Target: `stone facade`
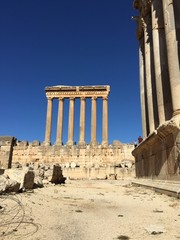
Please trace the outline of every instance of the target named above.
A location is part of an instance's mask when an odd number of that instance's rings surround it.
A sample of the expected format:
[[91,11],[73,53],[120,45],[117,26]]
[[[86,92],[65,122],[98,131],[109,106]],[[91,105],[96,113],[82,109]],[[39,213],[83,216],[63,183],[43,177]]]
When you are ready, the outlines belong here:
[[180,134],[180,51],[180,4],[179,0],[134,0],[134,8],[138,10],[139,16],[133,17],[137,24],[137,30],[136,35],[139,42],[139,55],[140,77],[140,94],[141,104],[142,124],[143,140],[139,146],[133,151],[136,161],[136,176],[139,177],[180,180],[180,148],[179,144]]

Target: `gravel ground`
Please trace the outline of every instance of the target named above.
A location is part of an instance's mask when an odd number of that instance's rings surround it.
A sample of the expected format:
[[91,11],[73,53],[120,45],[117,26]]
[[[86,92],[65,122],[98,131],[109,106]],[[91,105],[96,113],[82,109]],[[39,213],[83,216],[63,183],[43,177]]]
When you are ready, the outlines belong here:
[[141,240],[148,240],[152,239],[161,240],[173,240],[180,239],[180,202],[178,199],[159,194],[151,190],[133,186],[131,185],[130,180],[98,181],[88,180],[90,181],[68,181],[63,185],[47,185],[46,187],[29,192],[14,195],[0,196],[0,239],[5,240],[25,239],[30,240],[108,240],[119,239],[124,240],[128,239]]

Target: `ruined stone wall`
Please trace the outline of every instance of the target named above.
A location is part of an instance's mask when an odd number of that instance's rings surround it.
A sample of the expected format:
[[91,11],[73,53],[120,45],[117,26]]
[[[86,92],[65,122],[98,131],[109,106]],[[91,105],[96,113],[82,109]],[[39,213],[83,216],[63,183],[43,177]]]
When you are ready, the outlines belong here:
[[0,136],[0,168],[5,168],[5,169],[10,167],[11,165],[12,160],[13,146],[15,142],[15,138],[14,137],[6,136]]
[[136,171],[136,177],[141,178],[161,179],[166,180],[180,180],[180,133],[179,128],[174,121],[170,121],[165,124],[159,127],[156,132],[155,132],[146,139],[135,149],[134,149],[133,153],[136,159],[135,165]]
[[[13,146],[12,150],[12,154],[11,167],[17,167],[18,165],[39,164],[60,164],[63,170],[63,174],[67,177],[74,179],[100,179],[113,178],[117,178],[118,175],[120,178],[129,176],[134,175],[134,158],[131,153],[135,146],[131,144],[122,144],[118,141],[114,141],[114,143],[105,148],[101,145],[97,145],[92,147],[91,145],[87,145],[83,147],[78,145],[68,146],[59,146],[55,145],[49,146],[41,145],[39,141],[35,141],[31,143],[24,141],[16,141]],[[8,159],[6,159],[6,166],[4,165],[5,169],[8,165]]]

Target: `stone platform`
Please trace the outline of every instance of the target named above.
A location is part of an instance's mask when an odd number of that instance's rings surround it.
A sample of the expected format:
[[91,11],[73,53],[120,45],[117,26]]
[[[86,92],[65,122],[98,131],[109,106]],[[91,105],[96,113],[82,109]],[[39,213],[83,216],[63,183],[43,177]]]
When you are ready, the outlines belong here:
[[152,189],[157,192],[168,195],[168,196],[172,196],[177,198],[180,199],[180,181],[172,181],[160,180],[142,179],[133,179],[132,182],[133,185],[140,186]]

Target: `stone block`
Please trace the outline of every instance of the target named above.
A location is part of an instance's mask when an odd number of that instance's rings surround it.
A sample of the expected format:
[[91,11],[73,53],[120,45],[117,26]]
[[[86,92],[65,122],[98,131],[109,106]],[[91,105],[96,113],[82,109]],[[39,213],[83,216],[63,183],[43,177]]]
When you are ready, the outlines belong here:
[[16,181],[20,183],[20,189],[24,189],[22,188],[29,189],[33,189],[34,183],[35,174],[34,171],[29,170],[28,168],[23,168],[25,169],[7,169],[5,170],[5,174],[11,179]]

